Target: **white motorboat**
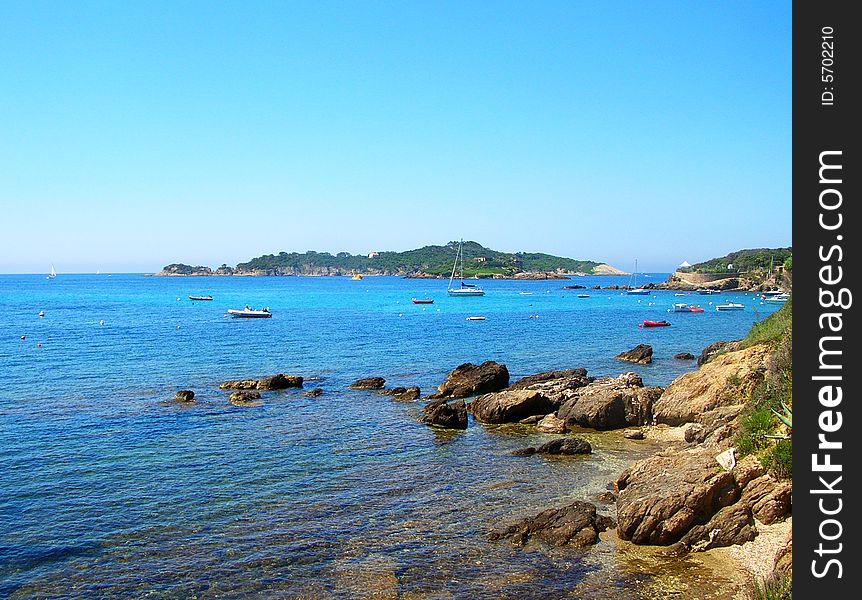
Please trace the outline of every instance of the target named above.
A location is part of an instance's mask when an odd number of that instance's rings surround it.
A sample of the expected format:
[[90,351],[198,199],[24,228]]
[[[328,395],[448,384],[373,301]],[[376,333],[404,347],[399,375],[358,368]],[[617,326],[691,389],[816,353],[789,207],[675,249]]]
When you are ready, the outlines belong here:
[[268,307],[261,309],[253,309],[246,305],[243,309],[228,309],[227,313],[233,317],[238,318],[270,318],[272,315]]
[[744,310],[745,306],[743,304],[730,302],[731,303],[716,305],[716,311],[727,311],[740,310]]

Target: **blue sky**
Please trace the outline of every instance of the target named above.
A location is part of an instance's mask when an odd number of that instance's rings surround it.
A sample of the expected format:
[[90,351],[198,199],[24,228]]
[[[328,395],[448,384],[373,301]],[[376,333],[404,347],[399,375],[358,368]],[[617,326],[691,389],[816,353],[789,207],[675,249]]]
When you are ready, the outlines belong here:
[[45,272],[53,262],[59,272],[155,271],[171,261],[216,266],[279,251],[338,251],[403,250],[465,237],[503,251],[538,251],[608,262],[623,269],[668,270],[683,260],[696,262],[742,248],[791,245],[791,2],[73,2],[8,2],[0,3],[0,203],[3,207],[0,272]]

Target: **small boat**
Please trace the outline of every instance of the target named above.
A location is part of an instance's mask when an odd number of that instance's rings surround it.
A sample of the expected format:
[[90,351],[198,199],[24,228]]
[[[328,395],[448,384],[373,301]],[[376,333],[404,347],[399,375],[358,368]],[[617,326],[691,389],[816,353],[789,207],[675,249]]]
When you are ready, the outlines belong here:
[[765,303],[772,304],[784,304],[790,299],[790,295],[785,293],[781,293],[776,295],[770,296],[761,296]]
[[44,310],[40,310],[38,314],[39,317],[44,317],[45,315]]
[[355,274],[350,278],[355,281],[362,280],[363,278],[364,277],[360,274]]
[[695,313],[701,313],[705,311],[702,307],[691,305],[688,308],[688,312]]
[[189,299],[193,301],[212,301],[214,297],[210,296],[188,296]]
[[629,295],[649,295],[650,291],[641,287],[636,287],[637,277],[637,259],[635,259],[635,264],[633,272],[631,276],[628,288],[626,292]]
[[415,304],[433,304],[434,300],[430,298],[413,298],[412,297],[411,302]]
[[680,296],[685,296],[685,293],[675,293],[674,295],[679,297]]
[[730,302],[731,303],[716,305],[716,311],[721,311],[744,310],[745,306],[743,304]]
[[700,289],[696,291],[698,292],[697,293],[701,295],[711,295],[717,292],[715,290],[707,289]]
[[665,327],[672,325],[668,322],[663,320],[661,321],[645,320],[638,326],[644,328],[661,327]]
[[486,320],[486,316],[469,316],[465,318],[467,319],[465,320],[472,321],[482,321]]
[[272,315],[268,307],[259,310],[253,309],[247,306],[242,309],[228,309],[227,313],[233,317],[238,318],[270,318]]
[[519,292],[519,295],[533,295],[533,292]]
[[[468,284],[463,281],[463,240],[460,241],[448,287],[446,292],[451,296],[457,297],[478,296],[484,296],[485,294],[482,288],[474,284]],[[460,258],[460,286],[453,289],[452,284],[456,270],[459,264]]]
[[588,294],[578,294],[577,297],[580,298],[588,298],[591,296]]
[[51,269],[51,273],[45,277],[47,278],[45,279],[52,279],[56,278],[56,272],[54,267],[52,263]]
[[675,312],[680,313],[690,312],[689,307],[686,303],[675,303],[672,307],[671,312]]

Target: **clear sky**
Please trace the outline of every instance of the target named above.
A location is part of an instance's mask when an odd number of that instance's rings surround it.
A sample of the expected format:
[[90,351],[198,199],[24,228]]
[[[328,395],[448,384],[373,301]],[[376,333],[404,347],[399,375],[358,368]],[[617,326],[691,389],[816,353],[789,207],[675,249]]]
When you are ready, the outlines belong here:
[[791,245],[791,2],[441,1],[292,2],[108,1],[98,2],[0,1],[0,272],[103,272],[152,272],[173,261],[214,266],[281,251],[338,251],[403,250],[465,238],[502,251],[537,251],[606,262],[629,271],[637,257],[640,270],[662,271],[743,248]]

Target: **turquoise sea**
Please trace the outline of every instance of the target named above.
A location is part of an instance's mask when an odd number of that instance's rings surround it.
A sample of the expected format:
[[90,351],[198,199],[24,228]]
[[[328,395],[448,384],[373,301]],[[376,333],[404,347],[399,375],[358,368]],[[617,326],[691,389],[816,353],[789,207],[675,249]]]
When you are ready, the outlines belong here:
[[[218,597],[341,598],[362,597],[439,598],[637,598],[644,583],[624,557],[602,545],[583,553],[489,541],[487,533],[495,524],[578,499],[591,499],[649,445],[609,433],[586,432],[595,454],[562,461],[509,454],[544,437],[521,427],[488,427],[472,422],[466,432],[437,431],[415,421],[423,402],[400,402],[373,392],[345,389],[356,378],[382,375],[390,386],[419,385],[426,395],[459,363],[494,360],[507,364],[513,379],[548,369],[586,367],[592,376],[636,370],[647,384],[664,385],[696,365],[672,358],[678,352],[698,353],[712,341],[742,338],[751,325],[776,309],[750,294],[628,296],[613,290],[562,290],[562,285],[626,285],[629,277],[582,277],[567,281],[484,281],[485,297],[449,298],[445,281],[374,277],[239,277],[157,278],[134,274],[60,275],[51,281],[40,275],[0,277],[0,597]],[[261,377],[281,372],[306,378],[306,386],[325,389],[319,398],[305,398],[300,389],[265,393],[260,407],[236,407],[217,386],[226,379]],[[654,346],[654,363],[644,367],[617,362],[613,356],[640,343]],[[225,309],[246,306],[271,308],[272,319],[225,319]],[[672,302],[698,303],[708,310],[700,314],[668,314]],[[178,389],[194,389],[199,403],[185,406],[171,400]],[[716,312],[713,305],[730,300],[746,304],[744,312]],[[671,321],[671,328],[639,329],[644,319]],[[213,302],[191,302],[188,295],[213,295]],[[411,297],[433,297],[432,305],[413,305]],[[662,282],[667,274],[652,274],[646,281]]]

